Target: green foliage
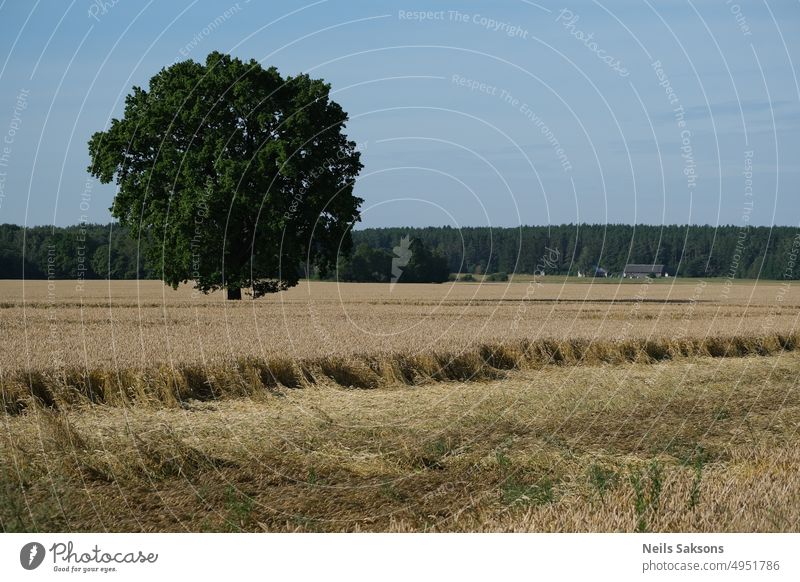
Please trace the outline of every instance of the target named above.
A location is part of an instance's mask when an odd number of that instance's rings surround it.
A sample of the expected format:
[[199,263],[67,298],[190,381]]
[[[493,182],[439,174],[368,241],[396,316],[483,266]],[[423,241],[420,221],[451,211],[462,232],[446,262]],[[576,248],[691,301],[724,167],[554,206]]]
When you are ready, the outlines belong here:
[[604,501],[605,493],[612,489],[618,484],[619,476],[617,471],[595,463],[590,466],[589,471],[589,482],[598,493],[602,501]]
[[689,509],[694,509],[700,504],[700,487],[702,479],[703,467],[702,465],[696,465],[689,497],[688,504]]
[[557,499],[554,488],[557,482],[547,475],[540,475],[531,480],[523,479],[519,473],[513,470],[512,461],[502,450],[495,453],[500,472],[505,476],[502,481],[501,488],[503,502],[508,505],[544,505],[552,503]]
[[371,282],[386,282],[391,280],[400,283],[439,283],[447,281],[450,275],[447,258],[437,253],[431,252],[423,242],[416,239],[410,241],[408,262],[403,261],[397,262],[398,256],[382,248],[373,248],[366,244],[359,244],[352,257],[340,260],[337,278],[342,281]]
[[416,458],[416,464],[420,467],[428,469],[442,470],[447,456],[451,454],[454,448],[454,442],[449,438],[440,436],[425,444],[424,449]]
[[447,258],[450,272],[475,273],[533,273],[542,268],[543,257],[558,257],[557,265],[544,267],[545,274],[576,275],[579,269],[591,275],[596,265],[605,269],[611,274],[620,274],[627,263],[664,264],[670,274],[686,277],[722,277],[776,279],[799,279],[800,271],[796,259],[800,229],[793,227],[750,227],[744,230],[738,226],[642,225],[565,224],[546,226],[526,226],[511,228],[467,227],[457,229],[448,227],[366,229],[353,232],[354,243],[389,250],[401,236],[411,236]]
[[0,278],[11,279],[23,278],[34,279],[45,279],[49,276],[55,279],[91,279],[106,278],[110,275],[112,279],[157,278],[157,271],[142,261],[139,255],[137,242],[126,229],[121,229],[115,224],[106,225],[84,224],[64,228],[44,227],[25,228],[13,225],[2,224],[0,231]]
[[354,180],[362,167],[356,147],[342,132],[348,115],[329,97],[330,85],[305,75],[283,78],[274,67],[265,69],[255,60],[245,62],[214,51],[203,64],[189,60],[166,67],[150,80],[148,91],[136,86],[127,98],[123,119],[113,119],[107,131],[95,133],[89,141],[90,173],[106,184],[115,179],[119,190],[110,211],[136,237],[152,237],[156,242],[145,249],[164,281],[173,286],[191,280],[204,292],[225,287],[232,291],[250,286],[255,296],[296,286],[304,261],[324,271],[336,265],[337,249],[350,250],[350,228],[359,218],[358,208],[362,200],[352,195]]
[[512,475],[504,482],[503,489],[503,499],[506,504],[511,505],[545,505],[555,502],[554,482],[548,477],[543,477],[536,482],[531,484],[522,482]]
[[681,464],[685,466],[691,466],[694,471],[693,479],[688,501],[688,505],[689,509],[694,509],[700,504],[700,488],[702,480],[704,467],[714,459],[714,455],[705,450],[703,446],[698,443],[689,454],[684,456],[681,460]]
[[227,520],[228,527],[231,532],[241,531],[246,530],[251,521],[255,503],[253,498],[241,492],[234,485],[230,485],[226,488],[225,495],[225,505],[227,509]]
[[440,254],[433,252],[419,239],[413,239],[410,244],[411,256],[410,260],[403,270],[397,282],[420,283],[441,283],[448,280],[450,271],[448,266],[448,262],[446,257]]
[[390,279],[392,267],[392,254],[382,249],[374,249],[364,244],[360,244],[355,251],[350,259],[342,261],[337,277],[340,281],[371,282],[384,282]]
[[634,491],[635,512],[637,517],[636,532],[648,532],[648,518],[658,513],[660,505],[660,497],[663,486],[663,469],[660,462],[653,460],[645,473],[639,468],[631,470],[629,477],[630,483]]
[[[387,281],[391,280],[393,250],[404,235],[418,240],[432,256],[446,257],[448,273],[462,272],[461,281],[474,280],[473,272],[506,273],[534,273],[544,257],[559,257],[555,265],[544,269],[547,274],[577,274],[578,267],[570,261],[574,252],[588,256],[585,273],[591,274],[594,264],[598,263],[612,274],[621,272],[626,263],[664,263],[671,274],[690,277],[759,277],[763,279],[800,279],[800,262],[796,261],[798,228],[788,227],[754,227],[747,230],[746,246],[738,249],[739,227],[681,226],[645,226],[613,225],[562,225],[547,227],[525,227],[510,229],[465,228],[460,230],[447,227],[366,229],[352,232],[352,242],[366,267],[354,274],[349,264],[353,257],[345,246],[338,258],[339,281]],[[153,233],[142,233],[141,240],[119,225],[83,225],[64,228],[42,227],[25,228],[8,224],[0,226],[0,278],[21,278],[24,268],[25,278],[46,278],[49,266],[57,278],[75,278],[78,273],[78,249],[86,253],[84,278],[106,278],[109,273],[108,249],[96,250],[105,245],[111,246],[111,278],[151,278],[159,278],[163,242]],[[318,269],[313,259],[307,268],[310,275],[322,278],[337,276],[332,269]],[[397,282],[411,282],[415,277],[407,264]],[[53,247],[54,260],[48,264],[48,245]],[[144,252],[154,246],[156,252]],[[146,260],[155,254],[155,260]]]

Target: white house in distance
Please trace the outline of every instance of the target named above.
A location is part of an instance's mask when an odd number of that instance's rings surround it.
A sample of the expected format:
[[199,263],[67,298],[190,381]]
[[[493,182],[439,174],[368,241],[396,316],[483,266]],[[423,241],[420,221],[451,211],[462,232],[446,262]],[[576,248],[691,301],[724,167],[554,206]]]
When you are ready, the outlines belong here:
[[658,264],[653,265],[647,264],[627,264],[623,272],[623,278],[633,278],[656,277],[669,276],[665,270],[664,265]]

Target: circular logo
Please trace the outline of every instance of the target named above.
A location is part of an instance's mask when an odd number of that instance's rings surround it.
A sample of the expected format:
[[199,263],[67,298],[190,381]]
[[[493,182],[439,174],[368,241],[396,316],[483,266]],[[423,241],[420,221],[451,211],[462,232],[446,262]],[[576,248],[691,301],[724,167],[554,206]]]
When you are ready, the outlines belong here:
[[30,542],[23,546],[20,552],[20,562],[23,568],[27,570],[33,570],[40,566],[45,557],[45,549],[43,545],[37,542]]

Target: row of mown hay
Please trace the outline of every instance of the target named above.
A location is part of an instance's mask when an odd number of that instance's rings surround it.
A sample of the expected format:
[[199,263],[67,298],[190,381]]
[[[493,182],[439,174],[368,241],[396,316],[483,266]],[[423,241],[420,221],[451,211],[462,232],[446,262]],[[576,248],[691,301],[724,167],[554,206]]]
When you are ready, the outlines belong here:
[[225,364],[209,364],[182,363],[172,366],[163,365],[145,369],[99,370],[67,369],[52,371],[31,370],[9,374],[0,378],[4,410],[11,414],[21,413],[35,400],[37,404],[58,409],[80,404],[93,403],[119,406],[142,405],[176,407],[187,401],[259,396],[285,388],[297,388],[327,380],[346,387],[371,388],[398,383],[416,385],[434,381],[462,381],[497,379],[508,370],[555,365],[649,363],[672,359],[703,356],[712,357],[764,356],[799,349],[800,334],[772,334],[759,337],[721,337],[611,341],[567,340],[522,340],[492,345],[482,345],[460,353],[396,354],[357,358],[330,357],[296,361],[286,358],[266,360],[249,357]]

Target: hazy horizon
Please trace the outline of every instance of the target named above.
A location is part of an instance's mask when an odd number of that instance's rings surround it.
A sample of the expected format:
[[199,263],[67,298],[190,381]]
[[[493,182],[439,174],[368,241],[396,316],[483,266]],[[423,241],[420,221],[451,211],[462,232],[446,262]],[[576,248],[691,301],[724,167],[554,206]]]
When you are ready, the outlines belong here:
[[[603,223],[593,222],[582,222],[578,223],[560,222],[562,223],[540,224],[531,223],[514,225],[507,225],[465,224],[455,227],[445,224],[429,224],[413,225],[405,224],[370,226],[359,223],[351,229],[356,231],[372,229],[414,229],[437,228],[469,229],[476,228],[510,229],[525,228],[550,228],[568,226],[602,226],[659,227],[666,228],[670,227],[691,228],[743,228],[743,225],[730,223],[722,224],[699,223],[695,224],[681,223],[637,223],[607,222]],[[54,224],[35,224],[1,223],[28,229],[52,227],[57,228],[68,228],[94,225],[99,226],[120,225],[115,221],[107,222],[94,222],[52,225]],[[798,225],[769,224],[765,225],[750,224],[747,228],[800,228]]]

